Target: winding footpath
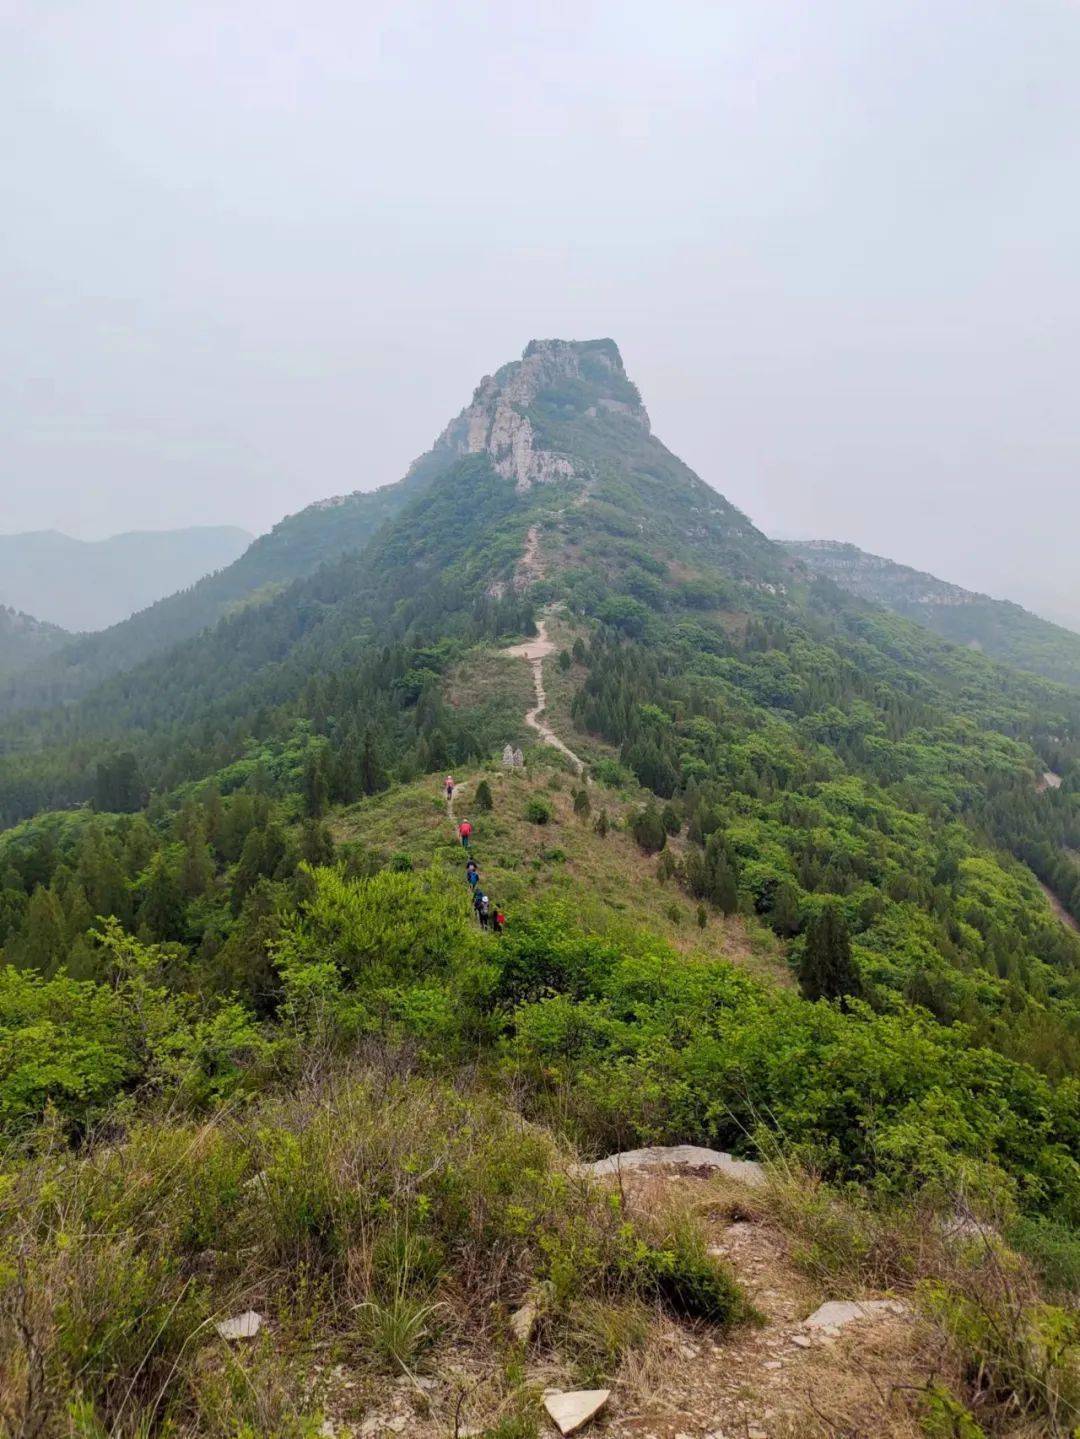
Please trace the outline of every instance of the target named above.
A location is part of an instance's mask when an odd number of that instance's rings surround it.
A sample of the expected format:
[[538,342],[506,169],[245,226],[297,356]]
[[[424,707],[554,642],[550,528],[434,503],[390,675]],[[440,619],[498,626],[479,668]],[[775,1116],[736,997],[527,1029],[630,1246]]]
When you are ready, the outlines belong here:
[[503,652],[513,657],[520,657],[529,661],[533,674],[536,703],[525,715],[525,722],[538,733],[545,742],[558,749],[572,761],[579,776],[584,770],[584,762],[558,736],[541,716],[546,709],[546,697],[543,678],[543,660],[555,651],[555,643],[548,637],[546,620],[540,619],[537,626],[538,634],[536,638],[509,648]]

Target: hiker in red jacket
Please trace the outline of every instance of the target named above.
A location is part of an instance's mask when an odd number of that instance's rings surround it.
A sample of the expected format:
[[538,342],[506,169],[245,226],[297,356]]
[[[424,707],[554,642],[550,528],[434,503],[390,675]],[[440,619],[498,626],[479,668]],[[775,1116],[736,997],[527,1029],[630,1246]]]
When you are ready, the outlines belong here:
[[445,782],[445,792],[448,803],[452,801],[454,789],[454,781],[452,775],[447,775]]
[[468,851],[472,830],[472,825],[466,820],[462,820],[458,827],[458,833],[463,847]]

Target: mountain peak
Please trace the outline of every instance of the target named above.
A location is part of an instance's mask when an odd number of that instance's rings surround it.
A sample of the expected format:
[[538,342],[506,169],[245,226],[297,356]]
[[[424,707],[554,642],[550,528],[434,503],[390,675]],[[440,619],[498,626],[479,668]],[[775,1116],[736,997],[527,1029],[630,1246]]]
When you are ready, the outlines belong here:
[[436,451],[458,455],[487,454],[496,473],[514,482],[519,491],[575,475],[575,462],[558,444],[562,427],[575,422],[626,422],[649,434],[649,420],[636,388],[627,376],[618,347],[612,339],[584,340],[534,339],[526,346],[521,358],[484,377],[474,392],[472,402],[448,425],[436,443]]

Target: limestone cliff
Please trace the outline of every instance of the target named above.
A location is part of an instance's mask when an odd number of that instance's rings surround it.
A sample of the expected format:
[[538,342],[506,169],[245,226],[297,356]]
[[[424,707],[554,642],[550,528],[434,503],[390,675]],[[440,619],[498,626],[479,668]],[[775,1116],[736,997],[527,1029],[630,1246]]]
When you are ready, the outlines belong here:
[[469,406],[448,425],[437,441],[433,452],[456,456],[487,453],[496,472],[514,481],[518,491],[575,475],[574,459],[544,443],[543,416],[558,420],[619,414],[649,433],[649,420],[634,386],[627,378],[618,349],[611,340],[586,341],[534,340],[526,348],[521,359],[482,379]]

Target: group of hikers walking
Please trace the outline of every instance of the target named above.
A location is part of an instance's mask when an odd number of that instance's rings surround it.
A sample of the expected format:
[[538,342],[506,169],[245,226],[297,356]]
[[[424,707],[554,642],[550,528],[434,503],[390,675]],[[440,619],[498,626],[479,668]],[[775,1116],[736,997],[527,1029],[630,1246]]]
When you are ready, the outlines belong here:
[[[504,913],[493,904],[481,885],[478,867],[471,854],[467,861],[465,875],[471,893],[474,910],[481,928],[499,934],[505,927],[507,922]],[[457,832],[463,849],[469,854],[472,829],[471,823],[465,818],[457,824]],[[446,775],[445,790],[448,809],[452,804],[455,785],[452,775]]]

